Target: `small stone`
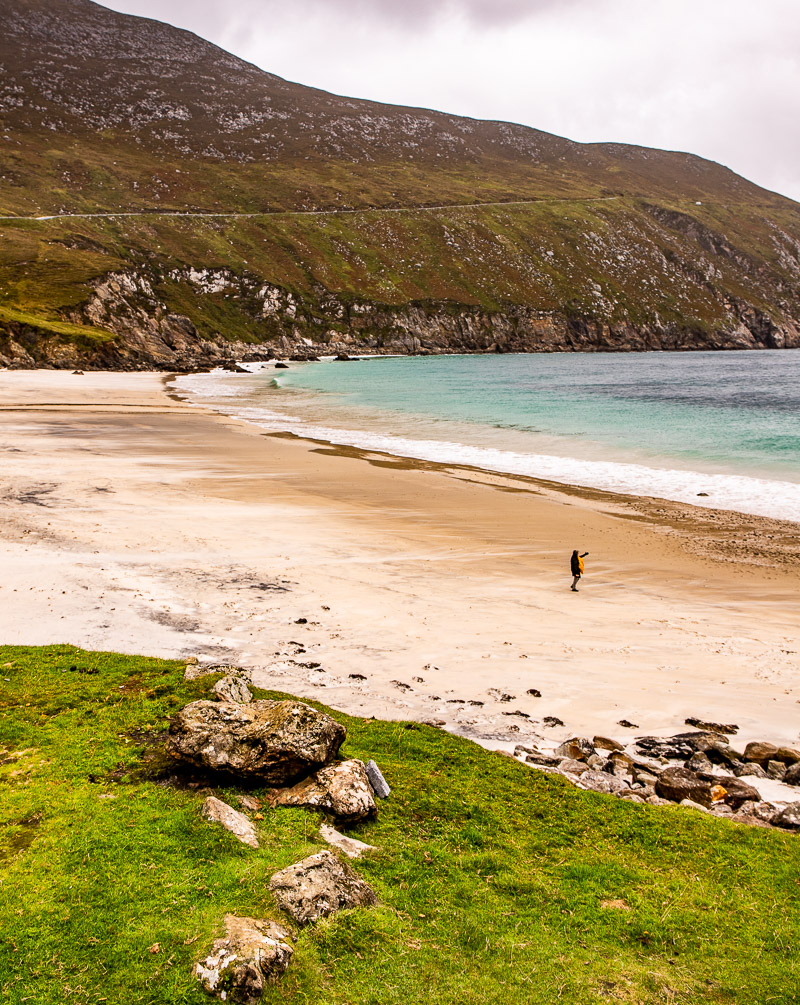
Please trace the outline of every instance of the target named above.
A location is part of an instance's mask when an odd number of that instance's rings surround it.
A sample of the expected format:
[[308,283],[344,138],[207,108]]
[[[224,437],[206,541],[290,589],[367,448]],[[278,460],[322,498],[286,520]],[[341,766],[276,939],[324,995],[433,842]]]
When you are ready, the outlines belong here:
[[702,752],[695,752],[690,759],[685,762],[685,767],[694,772],[710,772],[714,769],[712,763],[706,754]]
[[541,692],[535,688],[531,688],[526,691],[526,694],[538,698],[542,696]]
[[331,852],[326,850],[315,854],[273,875],[269,885],[279,906],[299,925],[305,925],[343,909],[374,905],[378,901],[371,888],[347,865],[343,863]]
[[628,784],[620,778],[601,771],[588,770],[581,774],[579,783],[581,787],[596,792],[610,794],[624,791],[629,789]]
[[366,765],[366,773],[373,790],[375,794],[378,798],[385,799],[391,794],[391,790],[382,773],[374,760],[369,760]]
[[630,728],[637,729],[639,728],[638,724],[635,724],[626,719],[622,719],[617,723],[624,728]]
[[708,808],[706,806],[696,802],[688,798],[685,798],[680,801],[679,805],[696,810],[704,812],[708,812]]
[[213,942],[211,953],[195,965],[194,973],[206,991],[221,999],[250,1004],[260,1000],[268,983],[273,983],[284,974],[290,963],[293,951],[286,940],[290,937],[285,930],[271,921],[229,915],[225,917],[226,936]]
[[259,846],[254,825],[246,816],[212,795],[205,799],[202,809],[202,814],[206,819],[220,824],[231,832],[243,843],[257,850]]
[[738,732],[739,727],[735,724],[722,724],[715,722],[703,720],[695,717],[685,718],[685,724],[689,725],[701,730],[705,730],[727,734],[734,734]]
[[367,678],[365,675],[357,673],[352,673],[348,675],[350,679],[357,680],[366,680]]
[[743,777],[750,776],[764,778],[768,777],[766,771],[758,764],[754,762],[746,762],[740,766],[733,768],[735,777]]
[[641,804],[647,803],[647,798],[645,794],[635,792],[630,789],[626,789],[616,792],[616,797],[626,801]]
[[323,823],[320,827],[320,835],[323,840],[342,851],[346,856],[352,859],[356,859],[362,856],[365,852],[372,851],[377,851],[376,847],[342,834],[331,826]]
[[261,800],[249,794],[242,794],[238,796],[238,800],[241,806],[248,810],[256,812],[260,810],[262,806]]
[[543,724],[548,727],[556,727],[565,726],[564,722],[557,717],[553,716],[545,716],[543,719]]

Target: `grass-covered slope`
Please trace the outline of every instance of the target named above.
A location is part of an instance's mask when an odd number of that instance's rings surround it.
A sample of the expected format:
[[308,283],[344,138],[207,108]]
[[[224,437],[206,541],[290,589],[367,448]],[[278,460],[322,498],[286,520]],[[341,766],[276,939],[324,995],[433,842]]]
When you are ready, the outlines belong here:
[[[41,222],[0,219],[0,360],[21,366],[50,361],[137,366],[198,362],[198,343],[268,343],[289,352],[307,338],[318,348],[350,335],[368,348],[486,349],[755,348],[800,345],[800,206],[754,185],[718,164],[687,154],[616,144],[581,144],[520,125],[491,122],[337,96],[283,80],[170,25],[117,13],[85,0],[9,0],[0,37],[0,216],[21,217],[82,213],[142,213],[139,217]],[[92,311],[95,288],[116,272],[147,281],[154,295],[113,302],[107,312]],[[267,311],[256,295],[267,283],[296,302],[291,314]],[[187,273],[225,268],[228,288],[198,292]],[[100,332],[100,345],[80,341],[54,327],[62,321]],[[158,213],[260,213],[250,219],[174,219]],[[353,298],[369,305],[372,317],[347,315]]]
[[[736,825],[682,808],[646,808],[587,792],[435,729],[405,723],[355,719],[333,712],[349,729],[344,754],[378,760],[394,791],[376,818],[351,832],[381,849],[356,865],[381,898],[376,909],[342,913],[299,933],[290,971],[264,1000],[322,1005],[570,1003],[787,1003],[800,1001],[798,846],[794,836]],[[177,708],[208,693],[213,677],[186,682],[179,664],[57,646],[37,649],[6,647],[0,653],[0,995],[10,1005],[21,1003],[200,1003],[208,1000],[191,978],[191,964],[210,944],[226,912],[279,918],[267,888],[271,873],[322,847],[317,835],[318,817],[300,810],[266,809],[257,824],[262,847],[255,852],[200,816],[201,792],[160,785],[143,755]],[[236,804],[236,791],[219,786],[216,794]]]

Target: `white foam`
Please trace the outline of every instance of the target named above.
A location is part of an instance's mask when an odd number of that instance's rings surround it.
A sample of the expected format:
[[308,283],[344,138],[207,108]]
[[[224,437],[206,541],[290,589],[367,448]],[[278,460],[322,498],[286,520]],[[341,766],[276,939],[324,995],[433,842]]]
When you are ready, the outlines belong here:
[[671,468],[656,468],[634,463],[605,460],[590,460],[546,454],[517,452],[444,440],[416,439],[384,433],[327,426],[306,421],[300,416],[271,411],[266,408],[210,402],[206,398],[235,398],[241,396],[241,389],[226,375],[215,373],[176,379],[176,386],[204,399],[204,404],[225,414],[234,415],[265,429],[290,432],[300,437],[438,463],[465,465],[499,473],[523,475],[554,482],[604,490],[625,495],[653,497],[705,507],[800,522],[800,484],[732,474],[707,473]]

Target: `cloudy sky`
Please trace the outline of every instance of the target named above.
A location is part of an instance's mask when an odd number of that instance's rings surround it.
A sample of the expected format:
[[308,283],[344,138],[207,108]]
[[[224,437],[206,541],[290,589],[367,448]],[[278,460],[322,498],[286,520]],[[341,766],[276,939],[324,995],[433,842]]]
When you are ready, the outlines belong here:
[[718,161],[760,184],[800,200],[800,0],[224,0],[107,0],[106,5],[124,12],[158,18],[191,30],[281,77],[342,94],[432,108],[476,117],[516,121],[582,141],[612,140],[690,151]]

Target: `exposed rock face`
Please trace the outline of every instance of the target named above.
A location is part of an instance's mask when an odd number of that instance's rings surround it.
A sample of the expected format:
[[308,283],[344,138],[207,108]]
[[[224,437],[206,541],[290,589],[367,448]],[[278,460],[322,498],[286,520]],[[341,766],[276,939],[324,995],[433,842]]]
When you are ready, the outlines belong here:
[[195,965],[195,975],[207,991],[224,1000],[253,1005],[260,1000],[267,984],[277,981],[288,968],[293,952],[287,941],[288,933],[273,922],[228,914],[225,918],[226,937],[215,940],[210,954]]
[[321,810],[332,815],[338,822],[351,823],[375,814],[376,808],[372,787],[369,781],[364,764],[360,760],[352,759],[328,765],[290,788],[277,790],[269,794],[272,806],[293,806]]
[[270,887],[280,907],[300,925],[305,925],[343,909],[374,905],[378,901],[373,891],[350,867],[343,863],[330,851],[321,851],[273,875],[270,881]]
[[346,735],[345,728],[330,717],[299,701],[262,700],[244,704],[225,702],[197,701],[188,705],[177,714],[170,726],[167,749],[173,757],[195,767],[258,779],[270,785],[286,785],[329,762],[336,754]]
[[206,819],[220,824],[232,833],[243,843],[255,849],[259,847],[258,841],[254,825],[247,817],[224,802],[213,796],[205,798],[202,809],[202,814]]

